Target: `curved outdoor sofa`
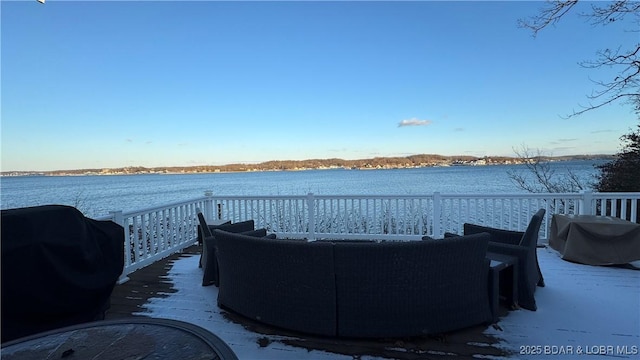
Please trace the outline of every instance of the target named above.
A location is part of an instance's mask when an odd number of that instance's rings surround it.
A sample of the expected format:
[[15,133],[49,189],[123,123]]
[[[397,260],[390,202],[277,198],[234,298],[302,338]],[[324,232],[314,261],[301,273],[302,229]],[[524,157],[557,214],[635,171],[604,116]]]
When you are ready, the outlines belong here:
[[260,322],[296,331],[319,335],[345,337],[401,337],[441,333],[492,321],[488,283],[489,261],[485,259],[489,234],[478,234],[445,240],[366,242],[314,241],[259,238],[215,230],[219,270],[218,305]]

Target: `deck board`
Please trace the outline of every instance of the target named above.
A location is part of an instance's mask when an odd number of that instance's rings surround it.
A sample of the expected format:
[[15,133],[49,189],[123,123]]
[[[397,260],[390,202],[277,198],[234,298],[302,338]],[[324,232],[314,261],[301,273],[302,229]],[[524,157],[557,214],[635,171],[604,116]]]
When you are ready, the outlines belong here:
[[[218,309],[215,300],[211,300],[213,311],[219,311],[228,320],[241,325],[245,329],[256,334],[257,345],[261,347],[274,346],[276,341],[286,345],[311,350],[317,350],[350,356],[356,359],[366,356],[399,359],[450,359],[454,353],[460,358],[473,358],[478,355],[498,357],[505,356],[504,351],[492,346],[500,340],[484,333],[486,326],[478,326],[439,336],[431,336],[412,338],[378,339],[365,340],[359,339],[343,339],[315,336],[297,333],[261,324],[233,313]],[[199,256],[198,245],[186,249],[181,253],[175,254],[136,271],[129,275],[130,280],[115,287],[111,297],[111,307],[106,314],[106,319],[115,319],[133,316],[144,316],[151,299],[158,298],[165,298],[176,291],[168,274],[175,260],[185,257]],[[177,312],[187,312],[196,308],[193,301],[203,301],[197,297],[190,299],[188,295],[175,302],[171,302],[171,307]]]

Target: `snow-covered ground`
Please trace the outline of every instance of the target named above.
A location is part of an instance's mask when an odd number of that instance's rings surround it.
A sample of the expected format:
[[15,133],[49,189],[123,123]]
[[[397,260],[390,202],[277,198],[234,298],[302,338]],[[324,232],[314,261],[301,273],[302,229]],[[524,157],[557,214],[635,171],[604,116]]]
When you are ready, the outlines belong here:
[[501,345],[511,350],[521,359],[539,359],[547,357],[554,357],[558,359],[577,358],[599,359],[622,358],[640,359],[640,271],[612,267],[592,266],[572,263],[562,260],[554,249],[538,249],[539,262],[545,279],[546,286],[536,290],[536,301],[539,309],[535,312],[523,310],[509,312],[499,323],[503,331],[498,331],[490,327],[486,333],[495,335],[504,340]]
[[[511,311],[498,322],[499,328],[489,327],[485,332],[504,340],[498,345],[514,353],[513,357],[521,359],[567,358],[604,359],[619,358],[640,359],[640,271],[620,268],[582,265],[563,261],[554,249],[539,249],[539,261],[547,286],[536,290],[538,310],[534,312],[523,310]],[[177,291],[164,298],[152,298],[143,315],[186,321],[200,326],[214,333],[229,345],[240,359],[353,359],[353,356],[343,356],[321,351],[312,351],[283,344],[276,335],[267,336],[271,341],[267,347],[258,346],[258,339],[266,336],[246,330],[243,326],[224,318],[216,304],[217,290],[215,286],[201,287],[202,269],[198,267],[198,255],[176,260],[168,275]],[[378,359],[364,356],[361,359]]]

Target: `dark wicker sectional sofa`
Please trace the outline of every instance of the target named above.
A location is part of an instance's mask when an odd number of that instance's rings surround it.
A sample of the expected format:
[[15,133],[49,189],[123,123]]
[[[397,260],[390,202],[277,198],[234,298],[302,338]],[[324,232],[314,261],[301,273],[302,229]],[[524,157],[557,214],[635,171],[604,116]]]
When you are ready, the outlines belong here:
[[371,338],[417,336],[446,332],[492,321],[488,284],[489,262],[485,257],[489,234],[463,236],[455,239],[400,242],[394,241],[383,242],[325,241],[310,242],[295,240],[259,238],[215,230],[219,270],[218,305],[255,320],[275,326],[306,333],[329,336]]

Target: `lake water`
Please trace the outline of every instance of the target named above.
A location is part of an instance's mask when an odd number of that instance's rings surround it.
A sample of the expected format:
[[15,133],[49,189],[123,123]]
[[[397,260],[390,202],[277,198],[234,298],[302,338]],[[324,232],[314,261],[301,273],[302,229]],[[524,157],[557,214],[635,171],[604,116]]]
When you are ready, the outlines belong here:
[[[405,195],[430,194],[434,192],[476,194],[523,193],[510,179],[509,172],[527,173],[524,165],[494,165],[490,166],[462,166],[377,170],[346,170],[342,169],[295,171],[228,173],[94,176],[56,176],[4,177],[0,178],[1,209],[51,204],[62,204],[76,206],[88,216],[102,216],[113,210],[130,211],[200,197],[208,190],[220,195],[304,195],[310,192],[319,195],[359,195],[366,194],[389,195]],[[597,172],[593,165],[604,163],[595,160],[552,162],[552,166],[560,176],[570,170],[581,178],[584,184],[592,183]]]

